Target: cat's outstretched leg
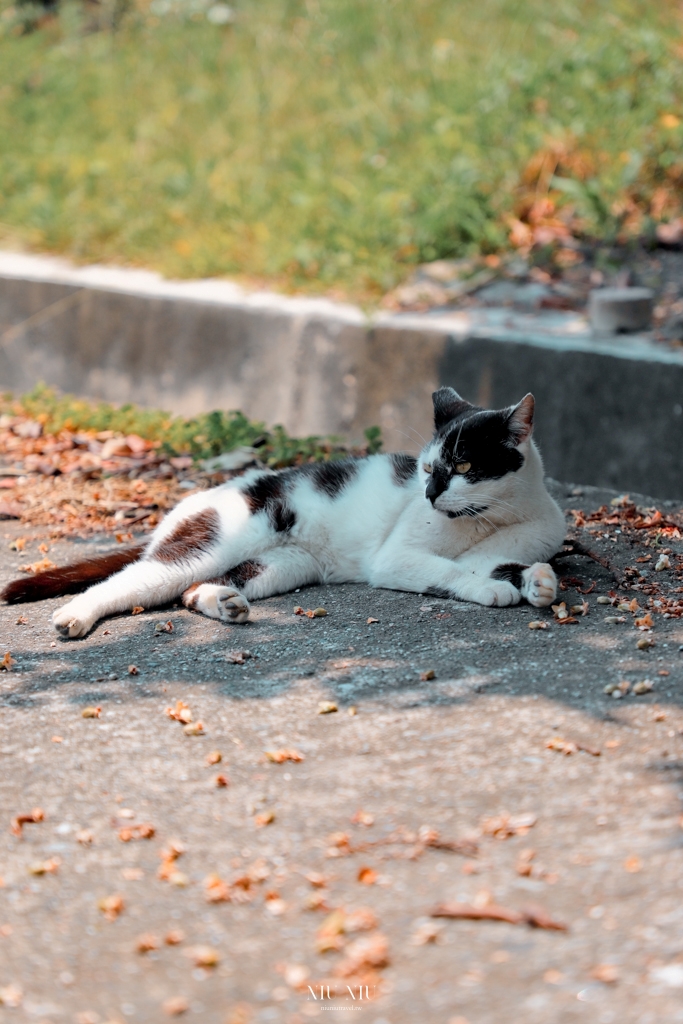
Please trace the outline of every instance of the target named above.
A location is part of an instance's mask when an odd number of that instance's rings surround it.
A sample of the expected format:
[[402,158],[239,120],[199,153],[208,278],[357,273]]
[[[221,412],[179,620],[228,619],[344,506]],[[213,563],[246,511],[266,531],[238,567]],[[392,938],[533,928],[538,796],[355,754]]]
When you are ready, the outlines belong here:
[[227,622],[242,623],[247,621],[250,611],[248,599],[258,599],[290,591],[302,586],[322,581],[322,573],[316,560],[308,553],[292,545],[267,552],[262,558],[245,561],[221,576],[202,583],[193,583],[183,594],[182,599],[185,606],[212,618]]
[[[372,585],[471,601],[482,605],[503,607],[518,604],[522,597],[538,608],[551,604],[557,594],[557,580],[549,564],[534,561],[534,556],[546,557],[554,552],[552,543],[544,544],[539,540],[532,524],[519,524],[501,529],[457,558],[450,559],[417,550],[409,534],[407,544],[401,535],[392,537],[376,556],[371,578]],[[513,553],[519,560],[513,562],[509,556]]]

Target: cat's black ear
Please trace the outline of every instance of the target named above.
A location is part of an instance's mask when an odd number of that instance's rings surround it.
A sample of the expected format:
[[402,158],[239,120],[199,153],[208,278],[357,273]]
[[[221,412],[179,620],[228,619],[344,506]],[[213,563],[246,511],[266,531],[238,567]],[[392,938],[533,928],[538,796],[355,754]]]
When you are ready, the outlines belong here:
[[507,423],[512,443],[516,447],[528,439],[532,433],[535,402],[533,394],[529,393],[515,406],[510,410]]
[[433,393],[434,416],[435,430],[439,429],[464,411],[469,408],[474,408],[471,404],[465,400],[451,387],[443,387]]

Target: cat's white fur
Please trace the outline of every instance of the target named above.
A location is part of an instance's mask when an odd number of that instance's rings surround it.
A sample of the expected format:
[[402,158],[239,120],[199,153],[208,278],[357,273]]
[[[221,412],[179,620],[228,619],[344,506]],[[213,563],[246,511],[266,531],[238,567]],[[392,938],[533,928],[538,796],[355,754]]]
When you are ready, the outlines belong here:
[[[332,498],[304,475],[294,481],[286,498],[297,519],[291,531],[275,532],[266,514],[253,514],[242,491],[264,473],[258,470],[211,490],[196,493],[183,500],[156,529],[142,559],[74,598],[52,616],[56,629],[66,637],[83,637],[102,616],[131,610],[134,606],[155,607],[183,596],[186,604],[210,617],[235,623],[248,619],[250,601],[316,583],[366,582],[371,586],[418,593],[446,591],[454,597],[488,606],[510,606],[524,598],[535,607],[550,605],[558,592],[555,574],[546,560],[560,549],[565,535],[564,517],[544,486],[541,458],[531,436],[530,418],[527,432],[517,447],[525,459],[521,468],[498,479],[471,484],[456,476],[432,506],[425,496],[428,474],[423,467],[436,457],[437,441],[427,446],[419,460],[417,474],[406,482],[397,484],[390,455],[375,455],[361,461],[354,477]],[[209,508],[218,512],[221,533],[214,546],[175,562],[155,560],[155,553],[183,521]],[[263,563],[263,571],[240,587],[207,581],[250,559]],[[491,578],[497,566],[515,561],[529,567],[521,574],[521,589],[504,579]],[[474,501],[487,506],[484,516],[448,518],[445,512],[458,510]]]

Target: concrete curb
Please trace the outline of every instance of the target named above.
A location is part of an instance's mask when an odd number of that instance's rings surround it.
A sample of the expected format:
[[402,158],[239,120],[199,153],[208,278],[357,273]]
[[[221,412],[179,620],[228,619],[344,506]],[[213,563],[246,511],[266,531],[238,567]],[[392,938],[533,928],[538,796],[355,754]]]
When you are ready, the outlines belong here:
[[171,282],[149,272],[94,266],[77,269],[63,260],[0,252],[0,388],[21,393],[42,380],[70,392],[104,400],[158,406],[187,415],[213,408],[240,408],[253,417],[300,434],[331,433],[359,438],[367,425],[380,423],[389,449],[417,450],[430,432],[430,393],[438,386],[451,383],[466,397],[485,405],[506,406],[532,390],[538,401],[537,436],[551,476],[674,498],[683,494],[683,353],[652,342],[646,335],[594,339],[584,319],[573,313],[517,314],[507,309],[365,316],[359,308],[322,299],[292,298],[265,292],[250,293],[226,281]]

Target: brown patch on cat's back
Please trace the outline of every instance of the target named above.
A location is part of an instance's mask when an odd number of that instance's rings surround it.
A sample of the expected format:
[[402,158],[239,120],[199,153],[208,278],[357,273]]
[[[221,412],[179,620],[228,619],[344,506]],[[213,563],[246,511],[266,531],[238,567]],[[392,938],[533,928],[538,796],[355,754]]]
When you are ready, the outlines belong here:
[[179,562],[205,553],[215,542],[218,538],[220,530],[220,520],[218,512],[212,508],[208,508],[181,521],[166,538],[162,540],[158,547],[150,553],[150,557],[167,563]]

